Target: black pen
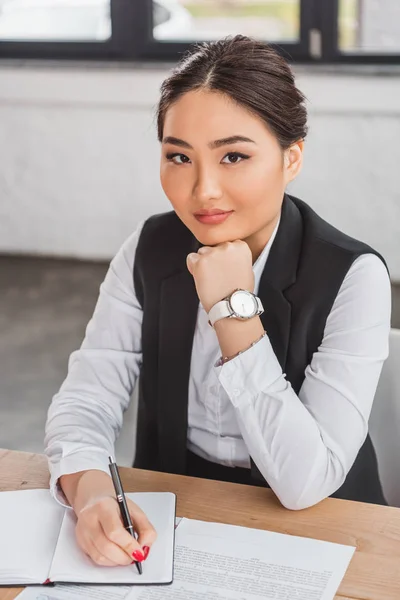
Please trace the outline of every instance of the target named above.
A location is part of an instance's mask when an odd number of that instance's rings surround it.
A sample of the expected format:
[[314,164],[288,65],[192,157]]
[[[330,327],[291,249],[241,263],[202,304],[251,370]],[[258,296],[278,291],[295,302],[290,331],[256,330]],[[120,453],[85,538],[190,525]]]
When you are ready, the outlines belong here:
[[[137,536],[134,530],[127,505],[126,500],[118,470],[117,464],[109,457],[109,467],[115,491],[117,500],[120,510],[123,523],[125,528],[132,536],[136,541]],[[141,576],[142,573],[142,566],[140,562],[136,562],[136,566],[138,571]]]

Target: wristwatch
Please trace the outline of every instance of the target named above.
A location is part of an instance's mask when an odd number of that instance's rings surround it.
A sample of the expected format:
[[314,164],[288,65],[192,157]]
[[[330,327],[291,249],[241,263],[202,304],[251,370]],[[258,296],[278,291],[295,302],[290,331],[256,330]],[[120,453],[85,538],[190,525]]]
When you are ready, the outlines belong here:
[[211,308],[208,314],[209,323],[213,328],[216,321],[225,318],[235,318],[241,320],[248,320],[263,313],[264,309],[260,299],[255,295],[247,290],[237,289],[231,294],[229,296],[218,302]]

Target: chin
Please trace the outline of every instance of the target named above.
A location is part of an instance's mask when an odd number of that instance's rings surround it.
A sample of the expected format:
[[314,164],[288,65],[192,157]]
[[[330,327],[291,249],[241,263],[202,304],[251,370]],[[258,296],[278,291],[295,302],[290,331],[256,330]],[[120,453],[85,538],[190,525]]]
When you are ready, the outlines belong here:
[[201,226],[199,227],[191,228],[192,233],[201,244],[207,246],[213,246],[221,244],[225,242],[232,241],[236,240],[241,238],[237,236],[237,234],[232,231],[230,232],[228,228],[224,231],[222,227],[218,226]]
[[193,217],[185,218],[181,215],[177,213],[178,216],[199,242],[205,246],[214,246],[225,242],[243,239],[242,235],[244,232],[238,231],[238,227],[233,223],[229,223],[229,219],[224,223],[216,225],[210,224],[202,224]]

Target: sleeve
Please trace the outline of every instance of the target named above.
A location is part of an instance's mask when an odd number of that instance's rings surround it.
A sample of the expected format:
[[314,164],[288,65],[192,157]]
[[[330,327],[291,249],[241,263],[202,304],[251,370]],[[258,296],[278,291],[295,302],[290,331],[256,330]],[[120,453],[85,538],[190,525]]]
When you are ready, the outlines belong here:
[[243,438],[255,463],[284,506],[291,509],[301,509],[315,504],[333,493],[342,485],[367,435],[369,417],[381,370],[388,353],[388,341],[390,328],[391,296],[390,281],[384,263],[375,255],[367,254],[358,258],[347,273],[327,319],[322,342],[306,369],[304,381],[298,397],[283,373],[267,336],[250,349],[217,369],[219,379],[233,404]]
[[109,473],[108,457],[114,455],[114,444],[122,425],[124,411],[128,406],[141,365],[141,336],[142,310],[135,294],[133,278],[133,268],[138,240],[144,223],[142,221],[137,229],[125,243],[112,261],[104,281],[101,285],[99,297],[92,317],[86,329],[86,334],[80,349],[72,353],[69,360],[68,373],[58,393],[54,396],[48,412],[45,434],[45,452],[48,458],[50,473],[50,490],[57,500],[66,506],[66,500],[57,484],[59,476],[84,470],[95,469]]

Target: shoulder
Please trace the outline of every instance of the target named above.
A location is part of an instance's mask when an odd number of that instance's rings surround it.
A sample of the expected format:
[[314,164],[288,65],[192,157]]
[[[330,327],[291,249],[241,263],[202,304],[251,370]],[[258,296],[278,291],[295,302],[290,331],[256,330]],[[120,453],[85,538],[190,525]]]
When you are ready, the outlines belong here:
[[368,253],[376,255],[384,262],[383,257],[370,246],[364,242],[348,235],[331,224],[324,219],[318,214],[305,202],[293,196],[289,196],[300,212],[302,217],[304,228],[305,237],[314,245],[331,247],[339,252],[356,255]]
[[361,327],[366,333],[364,344],[368,343],[368,333],[378,329],[382,332],[385,343],[386,337],[390,328],[391,308],[391,288],[390,279],[386,267],[380,258],[374,254],[363,254],[354,261],[347,273],[340,288],[327,323],[327,331],[347,331],[354,332]]
[[344,279],[339,294],[344,301],[353,298],[357,298],[361,310],[366,306],[372,307],[374,305],[381,307],[387,312],[390,312],[391,306],[391,285],[389,275],[386,266],[377,254],[371,254],[367,253],[360,256],[353,262]]
[[150,216],[144,223],[141,235],[141,243],[148,242],[146,241],[157,242],[153,239],[155,235],[159,241],[163,241],[166,238],[170,238],[171,234],[187,230],[187,228],[179,218],[174,211],[168,211]]
[[378,255],[374,253],[367,253],[358,257],[353,263],[346,277],[348,281],[352,278],[369,284],[390,282],[388,272],[384,264]]
[[335,280],[338,291],[348,271],[356,261],[367,255],[367,259],[354,267],[352,274],[358,271],[360,278],[367,275],[374,276],[378,270],[388,280],[388,270],[385,260],[379,253],[366,243],[350,236],[341,231],[320,217],[308,204],[293,196],[288,196],[297,208],[301,216],[303,232],[299,261],[299,272],[304,271],[308,273],[318,274],[318,277],[313,277],[313,286],[322,289]]
[[135,229],[123,243],[113,258],[110,264],[110,271],[114,272],[117,276],[121,272],[132,271],[134,265],[137,248],[145,223],[143,219],[137,225]]
[[160,273],[164,275],[168,272],[177,268],[184,268],[186,264],[186,257],[188,253],[192,251],[196,240],[192,233],[173,211],[153,215],[145,221],[138,242],[135,265],[139,269],[154,272],[155,268]]

